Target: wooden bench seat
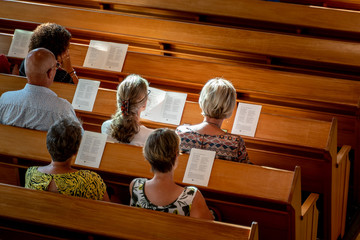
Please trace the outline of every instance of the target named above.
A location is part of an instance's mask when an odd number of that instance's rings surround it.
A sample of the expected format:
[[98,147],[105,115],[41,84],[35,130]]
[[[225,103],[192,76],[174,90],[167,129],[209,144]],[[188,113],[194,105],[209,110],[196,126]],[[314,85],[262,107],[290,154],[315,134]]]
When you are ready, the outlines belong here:
[[[220,160],[214,160],[211,177],[207,187],[199,187],[206,199],[208,204],[215,207],[221,212],[223,221],[227,222],[245,225],[250,225],[252,221],[257,221],[259,225],[259,235],[261,239],[300,239],[301,234],[308,235],[308,229],[301,229],[301,204],[300,167],[293,171],[288,171]],[[95,169],[107,181],[119,184],[123,194],[128,194],[128,185],[133,177],[151,177],[150,166],[143,158],[141,147],[107,142],[99,169]],[[0,155],[11,157],[12,166],[21,167],[37,164],[47,164],[50,160],[45,144],[46,133],[37,131],[1,125],[0,138]],[[181,185],[187,162],[188,155],[180,155],[179,163],[174,176],[175,181]],[[312,195],[303,206],[313,206],[308,209],[314,213],[306,221],[310,220],[312,228],[316,231],[316,211],[315,203],[318,196]],[[1,158],[2,164],[6,164],[6,158]],[[73,165],[78,168],[88,168]]]
[[27,189],[0,183],[0,223],[0,233],[4,239],[46,239],[50,238],[63,239],[97,239],[101,237],[108,239],[190,239],[241,239],[246,240],[251,239],[258,240],[258,226],[255,222],[249,227],[212,221],[203,220],[159,212],[145,210],[122,205],[67,196],[55,193]]
[[[182,49],[186,52],[194,51],[203,56],[214,54],[218,51],[227,51],[231,56],[235,53],[242,53],[284,59],[295,59],[301,61],[343,66],[347,66],[357,69],[360,64],[358,53],[360,46],[357,42],[324,39],[275,33],[246,30],[238,28],[223,27],[173,21],[132,16],[98,10],[90,10],[59,6],[12,1],[2,1],[0,10],[2,25],[11,28],[12,23],[17,22],[27,28],[34,29],[37,24],[50,21],[66,26],[75,36],[81,36],[93,39],[97,37],[110,41],[125,41],[139,44],[145,41],[155,46],[157,45],[164,49],[164,44],[170,46],[166,47],[175,52]],[[47,12],[47,15],[40,15],[39,12]],[[57,12],[62,12],[61,17]]]
[[[298,165],[303,168],[302,189],[313,192],[324,194],[324,216],[330,226],[330,221],[337,221],[335,217],[337,210],[346,208],[347,202],[342,200],[342,198],[338,201],[336,196],[340,196],[347,195],[347,184],[342,192],[337,192],[341,187],[336,179],[343,179],[342,182],[348,181],[349,175],[344,174],[349,167],[349,161],[341,161],[345,168],[337,168],[336,163],[336,141],[336,133],[337,125],[335,120],[332,122],[326,122],[308,119],[300,119],[267,113],[261,113],[255,138],[247,137],[243,137],[247,145],[250,158],[255,164],[269,166],[291,170]],[[115,100],[116,92],[112,90],[107,90],[99,89],[92,114],[91,112],[76,111],[84,122],[84,128],[99,131],[101,123],[110,117],[116,110]],[[187,123],[192,124],[201,122],[202,118],[200,109],[197,103],[187,102],[184,111],[181,123]],[[5,91],[17,89],[21,89],[25,83],[25,79],[20,77],[10,76],[3,75],[0,84]],[[75,86],[66,84],[54,83],[52,88],[59,96],[69,100],[71,103],[75,90]],[[163,124],[142,120],[143,124],[152,128],[164,127],[175,128],[176,126],[167,124]],[[223,124],[222,128],[231,131],[235,114],[235,110],[233,116]],[[344,226],[345,222],[338,222],[336,226]],[[335,214],[333,217],[328,217],[327,214]],[[265,104],[262,109],[269,108]],[[14,86],[10,90],[9,86]],[[268,160],[273,158],[277,160]]]

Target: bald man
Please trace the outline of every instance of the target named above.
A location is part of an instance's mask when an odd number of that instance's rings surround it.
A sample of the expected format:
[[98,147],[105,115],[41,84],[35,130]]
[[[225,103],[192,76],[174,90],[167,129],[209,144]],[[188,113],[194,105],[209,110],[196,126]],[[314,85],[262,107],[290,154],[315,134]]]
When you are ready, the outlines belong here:
[[43,47],[30,51],[25,59],[25,69],[28,82],[23,90],[5,92],[0,98],[0,124],[10,125],[15,126],[44,131],[47,131],[54,122],[61,118],[70,118],[78,121],[72,106],[67,100],[60,98],[51,90],[48,88],[52,85],[58,65],[53,53]]

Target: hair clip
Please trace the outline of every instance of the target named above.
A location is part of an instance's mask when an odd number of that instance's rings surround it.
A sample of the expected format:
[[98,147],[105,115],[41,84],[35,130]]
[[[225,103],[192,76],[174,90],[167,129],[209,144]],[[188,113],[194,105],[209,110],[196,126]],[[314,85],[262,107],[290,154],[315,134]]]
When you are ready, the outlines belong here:
[[125,100],[121,101],[121,110],[122,114],[127,116],[128,114],[129,116],[129,104],[130,104],[129,100]]

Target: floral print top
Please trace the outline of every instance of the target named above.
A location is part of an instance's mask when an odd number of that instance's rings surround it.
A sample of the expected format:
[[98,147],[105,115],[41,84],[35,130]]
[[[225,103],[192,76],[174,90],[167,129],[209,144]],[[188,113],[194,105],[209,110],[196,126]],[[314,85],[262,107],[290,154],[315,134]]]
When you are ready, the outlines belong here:
[[90,199],[98,200],[102,200],[106,190],[106,186],[104,182],[100,176],[96,173],[88,170],[79,170],[79,171],[61,174],[49,174],[38,171],[38,167],[30,167],[27,171],[25,177],[25,188],[47,191],[48,187],[52,180],[55,182],[58,192],[62,194]]
[[192,130],[186,125],[181,126],[177,127],[176,132],[181,139],[180,148],[182,153],[189,153],[192,148],[202,149],[214,151],[216,152],[216,158],[226,160],[244,163],[250,163],[244,140],[240,136],[231,134],[218,135],[214,135],[200,134]]
[[190,214],[192,203],[198,189],[196,187],[192,186],[185,187],[184,190],[177,199],[173,202],[165,206],[158,206],[151,203],[147,198],[145,194],[145,182],[149,179],[143,178],[136,178],[133,185],[132,190],[132,194],[130,202],[130,206],[133,206],[141,208],[150,209],[158,211],[172,213],[185,216],[190,216]]

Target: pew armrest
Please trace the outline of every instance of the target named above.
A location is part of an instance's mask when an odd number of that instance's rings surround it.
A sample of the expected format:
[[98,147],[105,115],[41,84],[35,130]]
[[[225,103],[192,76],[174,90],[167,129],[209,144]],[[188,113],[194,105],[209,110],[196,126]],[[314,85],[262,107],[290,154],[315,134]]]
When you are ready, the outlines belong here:
[[319,197],[319,194],[313,193],[312,192],[303,204],[302,203],[301,210],[301,219],[303,219],[308,213],[311,209],[311,208],[315,206],[316,208],[316,203]]
[[348,197],[349,180],[350,172],[350,166],[349,153],[351,149],[351,146],[343,145],[340,150],[337,154],[336,167],[336,188],[335,188],[337,196],[336,203],[338,212],[337,213],[337,219],[340,219],[338,224],[340,227],[340,233],[342,238],[345,233],[345,227],[347,207]]
[[349,153],[350,149],[351,151],[351,146],[345,145],[340,149],[340,150],[337,155],[336,167],[338,168],[340,165],[342,161],[344,161],[345,158],[346,160]]
[[258,228],[258,223],[256,222],[252,222],[250,231],[249,238],[247,239],[252,240],[257,240],[259,239]]
[[318,224],[318,215],[319,213],[317,208],[316,207],[316,203],[319,197],[319,194],[311,193],[309,197],[306,200],[301,207],[301,239],[307,239],[316,240]]

